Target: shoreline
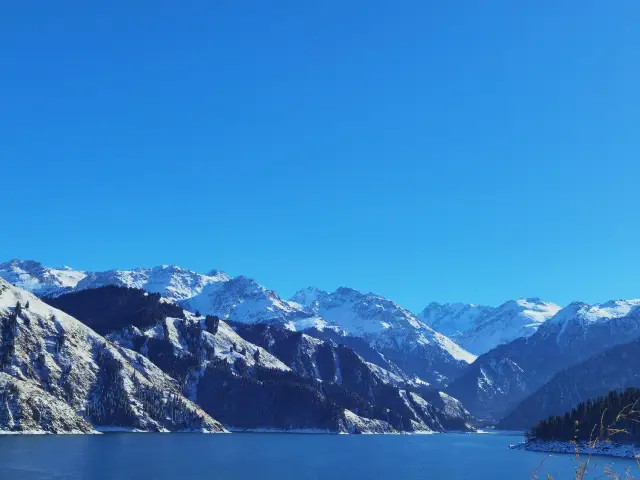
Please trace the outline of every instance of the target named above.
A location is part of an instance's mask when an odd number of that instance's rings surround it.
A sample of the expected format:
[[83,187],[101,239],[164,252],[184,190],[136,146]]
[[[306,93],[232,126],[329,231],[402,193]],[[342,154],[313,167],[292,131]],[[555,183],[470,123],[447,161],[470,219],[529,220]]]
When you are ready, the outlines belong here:
[[135,434],[150,434],[159,433],[164,435],[173,434],[204,434],[208,435],[225,434],[258,434],[325,435],[353,435],[357,436],[366,435],[448,435],[488,435],[496,432],[479,430],[475,431],[449,430],[444,432],[425,430],[411,431],[398,431],[378,432],[372,431],[358,432],[336,431],[321,429],[288,429],[266,428],[244,428],[225,425],[224,431],[214,432],[203,430],[154,431],[140,430],[128,427],[108,426],[94,426],[93,431],[89,432],[74,431],[58,432],[39,430],[13,431],[0,430],[0,437],[12,435],[67,435],[71,436],[88,435]]
[[531,441],[526,441],[515,444],[509,445],[510,449],[524,450],[540,452],[564,454],[572,454],[606,456],[622,458],[640,459],[640,446],[633,444],[616,443],[608,441],[600,443],[594,446],[589,442],[584,441],[576,443],[571,442],[546,440],[535,440]]

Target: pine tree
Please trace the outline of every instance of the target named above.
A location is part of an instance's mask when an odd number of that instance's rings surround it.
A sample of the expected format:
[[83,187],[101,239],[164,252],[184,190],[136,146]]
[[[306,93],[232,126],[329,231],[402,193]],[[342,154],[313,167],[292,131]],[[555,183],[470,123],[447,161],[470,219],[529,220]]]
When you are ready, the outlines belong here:
[[216,316],[211,315],[207,315],[205,318],[205,327],[208,332],[214,335],[217,333],[219,326],[220,319]]

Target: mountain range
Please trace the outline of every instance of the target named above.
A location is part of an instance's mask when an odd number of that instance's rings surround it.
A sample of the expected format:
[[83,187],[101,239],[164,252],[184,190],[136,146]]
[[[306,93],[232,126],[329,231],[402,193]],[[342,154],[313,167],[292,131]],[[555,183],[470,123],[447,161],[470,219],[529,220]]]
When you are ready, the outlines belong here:
[[329,330],[341,336],[362,339],[363,344],[375,349],[421,382],[442,386],[459,374],[475,357],[448,338],[436,332],[422,322],[413,314],[389,300],[373,294],[363,294],[352,289],[340,288],[331,294],[325,294],[321,303],[309,305],[283,299],[275,292],[244,276],[232,278],[218,271],[201,274],[173,266],[94,272],[74,271],[67,267],[55,269],[30,261],[13,260],[0,265],[0,277],[19,287],[29,290],[36,294],[54,298],[67,293],[111,285],[143,289],[151,293],[155,293],[189,311],[210,315],[232,322],[275,324],[294,331],[320,331]]
[[[300,290],[287,300],[247,276],[232,277],[215,269],[203,275],[174,265],[90,273],[66,267],[51,268],[34,261],[13,260],[0,264],[0,274],[15,297],[32,293],[92,331],[126,360],[142,356],[165,382],[173,382],[182,409],[199,408],[203,416],[182,429],[307,429],[342,432],[437,431],[471,428],[473,422],[497,424],[505,428],[530,428],[537,420],[569,410],[588,397],[639,384],[640,368],[627,360],[637,353],[636,339],[640,338],[640,300],[618,300],[595,305],[576,302],[564,307],[536,298],[512,299],[498,306],[430,303],[417,315],[383,296],[343,287],[331,292],[312,287]],[[59,405],[60,418],[46,424],[81,431],[104,427],[105,420],[96,421],[73,397],[64,397],[52,385],[24,372],[31,359],[23,358],[20,369],[5,359],[0,389],[13,392],[13,407],[6,402],[0,418],[16,418],[17,407],[30,389],[40,387],[41,406],[49,394]],[[160,422],[155,409],[141,420],[125,422],[128,429],[177,430],[179,426]],[[21,324],[22,312],[15,318],[14,297],[5,305],[3,326]],[[2,340],[4,359],[16,343],[7,332],[7,342]],[[33,425],[36,415],[24,415],[24,424]],[[127,390],[122,397],[145,403]],[[268,412],[257,408],[257,400],[270,406]],[[98,362],[92,369],[99,373],[104,367]],[[112,427],[119,415],[106,420]],[[53,413],[42,410],[42,418]]]
[[[223,431],[227,429],[266,429],[366,433],[383,433],[399,431],[441,431],[451,428],[469,431],[469,413],[454,399],[442,392],[429,390],[365,361],[353,349],[268,323],[245,322],[233,327],[219,318],[192,313],[156,293],[114,285],[55,293],[56,297],[41,297],[49,303],[0,279],[0,430],[62,433],[120,429],[144,431]],[[246,340],[251,337],[266,348]]]
[[538,298],[523,298],[516,300],[510,300],[495,308],[487,306],[468,304],[445,304],[431,303],[420,313],[419,318],[432,328],[446,335],[468,351],[478,355],[485,353],[499,345],[508,343],[519,338],[525,338],[533,335],[544,322],[555,315],[562,308],[558,305],[543,301]]

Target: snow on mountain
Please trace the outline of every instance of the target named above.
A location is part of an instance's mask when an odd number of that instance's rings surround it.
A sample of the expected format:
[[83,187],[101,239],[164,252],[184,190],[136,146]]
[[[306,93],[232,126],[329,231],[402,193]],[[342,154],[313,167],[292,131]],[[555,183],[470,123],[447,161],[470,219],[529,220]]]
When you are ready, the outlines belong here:
[[64,267],[57,269],[44,266],[37,262],[29,260],[13,260],[0,264],[0,277],[22,289],[44,296],[57,296],[64,293],[109,285],[125,286],[131,288],[140,288],[152,293],[158,293],[165,298],[174,302],[184,301],[200,294],[206,286],[226,282],[231,279],[227,274],[214,270],[205,275],[171,265],[165,265],[148,268],[138,268],[130,270],[111,270],[100,272],[87,272],[74,270],[69,267]]
[[53,269],[32,261],[13,260],[0,265],[0,277],[24,289],[40,295],[55,296],[70,292],[96,288],[111,285],[142,289],[149,292],[159,294],[164,298],[192,311],[219,316],[224,319],[245,322],[282,323],[291,322],[290,328],[296,329],[295,322],[299,320],[305,320],[304,328],[313,325],[318,325],[319,319],[312,319],[302,306],[281,299],[276,292],[267,289],[252,279],[242,276],[232,278],[226,274],[215,269],[206,274],[202,274],[171,265],[166,265],[128,270],[111,270],[100,272],[82,272],[69,269]]
[[412,313],[383,297],[373,294],[364,294],[349,288],[342,287],[330,294],[313,289],[304,290],[295,294],[292,300],[296,304],[308,304],[307,311],[325,320],[332,326],[338,327],[347,335],[363,338],[402,368],[410,375],[415,375],[432,383],[441,383],[456,375],[466,364],[474,361],[475,356],[466,351],[447,337],[433,330],[417,319]]
[[473,414],[480,418],[499,420],[526,397],[534,392],[561,370],[572,366],[617,345],[640,338],[640,300],[618,300],[601,304],[591,305],[575,302],[560,310],[555,316],[540,324],[536,332],[527,338],[520,338],[496,348],[482,355],[458,378],[447,388],[447,392],[460,399]]
[[180,303],[184,308],[206,314],[215,315],[226,320],[249,323],[271,323],[284,324],[301,320],[306,320],[312,317],[303,307],[295,303],[284,300],[274,291],[267,289],[254,280],[244,276],[239,276],[226,281],[209,284],[197,295]]
[[[259,366],[273,370],[290,371],[289,367],[265,350],[247,341],[239,335],[224,321],[220,321],[218,328],[214,334],[206,330],[205,320],[185,311],[186,318],[168,318],[161,324],[156,325],[143,331],[132,329],[127,332],[106,335],[110,340],[124,346],[133,346],[133,339],[141,338],[148,342],[148,339],[167,340],[172,347],[176,356],[179,357],[198,349],[201,358],[200,369],[206,369],[209,363],[217,361],[222,361],[233,367],[239,360],[248,367]],[[195,348],[192,339],[188,338],[190,328],[201,331],[197,344]],[[144,351],[144,342],[140,348]]]
[[69,405],[46,392],[33,383],[17,379],[5,373],[0,373],[0,433],[29,433],[34,434],[49,433],[53,434],[70,433],[77,434],[94,432],[91,424],[77,414]]
[[329,293],[316,287],[308,287],[308,288],[300,290],[291,297],[290,301],[298,304],[304,307],[312,307],[313,304],[323,298],[327,297]]
[[426,307],[418,316],[419,319],[432,328],[437,331],[452,338],[456,338],[457,336],[474,328],[494,309],[493,307],[473,304],[455,303],[450,303],[442,304],[434,302]]
[[32,292],[38,295],[48,295],[66,291],[75,288],[78,283],[86,277],[86,273],[81,271],[77,271],[67,267],[55,268],[45,267],[41,263],[29,260],[24,261],[18,259],[14,259],[0,264],[0,277],[22,289]]
[[222,272],[214,271],[207,275],[200,274],[177,266],[166,265],[149,268],[141,268],[130,270],[111,270],[103,272],[90,272],[76,285],[75,290],[101,287],[107,285],[115,285],[143,289],[152,293],[158,293],[165,298],[174,302],[178,302],[190,299],[199,294],[208,286],[224,283],[230,280],[229,276]]
[[640,299],[632,299],[630,300],[615,300],[600,304],[589,305],[582,302],[573,302],[565,308],[561,310],[551,319],[550,324],[561,326],[561,334],[567,330],[573,328],[583,329],[596,324],[605,323],[613,319],[624,317],[630,314],[640,306]]
[[68,406],[95,426],[124,427],[131,429],[154,431],[188,430],[223,431],[223,427],[197,406],[182,396],[175,381],[142,355],[114,345],[71,316],[44,303],[32,294],[13,286],[0,278],[0,370],[14,378],[37,386]]
[[471,363],[476,357],[462,349],[448,338],[436,332],[417,319],[412,313],[388,299],[371,293],[363,294],[353,289],[342,287],[332,293],[316,297],[311,306],[312,312],[331,323],[338,326],[348,334],[360,337],[375,338],[377,343],[387,345],[399,345],[411,340],[423,345],[437,345],[447,351],[454,359]]
[[[261,324],[234,324],[237,333],[251,342],[261,346],[281,359],[298,374],[306,378],[312,378],[319,381],[336,383],[342,385],[352,380],[358,383],[368,379],[373,383],[387,384],[391,385],[414,384],[412,380],[401,374],[391,372],[373,363],[368,362],[345,345],[339,345],[330,340],[323,340],[301,332],[291,331],[278,326]],[[365,391],[371,391],[371,384],[365,387]]]
[[345,409],[344,414],[348,433],[357,434],[368,433],[366,434],[375,433],[396,433],[397,431],[388,423],[384,421],[365,418],[359,416],[347,409]]
[[[205,276],[173,265],[129,270],[114,270],[103,272],[84,272],[75,285],[67,284],[66,288],[76,291],[112,285],[140,288],[160,295],[190,311],[217,316],[225,320],[248,323],[267,323],[283,325],[292,330],[333,329],[347,335],[364,338],[376,348],[385,350],[395,363],[404,368],[409,368],[407,373],[433,383],[445,382],[463,367],[459,364],[471,362],[476,358],[445,336],[432,330],[405,309],[382,297],[371,294],[364,295],[352,289],[342,288],[331,294],[315,289],[309,289],[295,297],[295,301],[284,300],[275,292],[244,276],[232,278],[216,270]],[[31,268],[24,285],[31,287],[39,284],[32,281],[36,269]],[[49,282],[47,292],[54,295],[65,293]]]
[[480,324],[456,337],[456,341],[465,348],[474,353],[479,354],[485,353],[499,345],[508,343],[517,338],[527,338],[534,334],[543,323],[554,316],[562,308],[552,303],[544,302],[536,298],[530,299],[525,298],[519,300],[509,301],[489,313]]
[[507,343],[517,338],[525,338],[530,336],[538,329],[540,325],[560,311],[561,307],[552,303],[544,302],[537,298],[523,298],[523,299],[508,301],[496,308],[469,304],[431,304],[419,315],[425,322],[438,331],[449,332],[453,340],[468,351],[478,355],[485,353],[499,345]]

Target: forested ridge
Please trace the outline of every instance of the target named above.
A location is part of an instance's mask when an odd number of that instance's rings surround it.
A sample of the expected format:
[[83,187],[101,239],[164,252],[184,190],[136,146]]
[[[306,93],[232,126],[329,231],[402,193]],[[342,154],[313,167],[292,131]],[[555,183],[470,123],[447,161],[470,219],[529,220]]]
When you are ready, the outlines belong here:
[[[146,292],[140,289],[110,285],[98,288],[69,293],[55,298],[44,298],[45,302],[75,317],[101,335],[130,326],[134,326],[143,330],[161,322],[167,317],[184,318],[183,310],[175,304],[162,301],[160,294]],[[100,308],[95,307],[100,304]]]
[[562,416],[553,416],[538,423],[528,434],[529,439],[533,440],[584,441],[607,440],[624,443],[631,443],[640,441],[640,388],[629,388],[623,392],[612,391],[606,396],[580,403],[576,408]]

